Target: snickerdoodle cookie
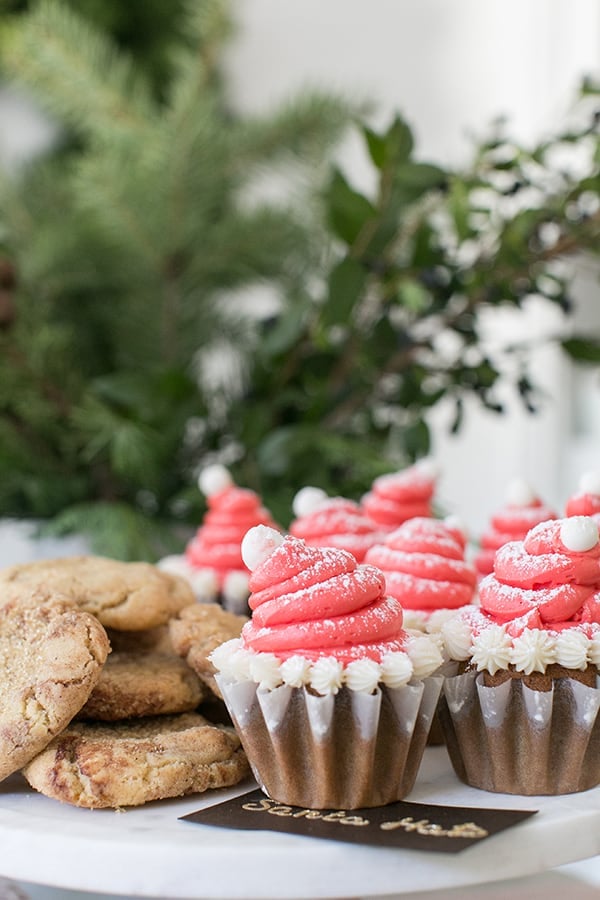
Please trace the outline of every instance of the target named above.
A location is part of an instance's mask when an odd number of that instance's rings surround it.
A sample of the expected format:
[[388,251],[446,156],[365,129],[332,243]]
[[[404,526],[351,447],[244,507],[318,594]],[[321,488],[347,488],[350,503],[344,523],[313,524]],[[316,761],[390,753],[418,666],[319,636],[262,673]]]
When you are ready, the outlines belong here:
[[0,607],[0,780],[19,769],[46,747],[56,735],[63,730],[85,703],[99,678],[109,650],[109,643],[105,631],[97,619],[53,591],[41,588],[33,591],[22,590],[20,594],[5,601]]
[[243,626],[247,622],[247,617],[230,613],[216,604],[197,603],[182,610],[177,617],[170,620],[169,627],[171,642],[176,653],[185,659],[188,664],[217,697],[222,697],[214,678],[215,669],[208,657],[215,648],[226,641],[239,637]]
[[27,587],[31,588],[41,586],[57,591],[74,600],[79,607],[96,616],[102,625],[124,631],[150,629],[165,624],[184,607],[196,602],[191,587],[183,578],[163,572],[153,565],[142,562],[122,562],[98,556],[80,556],[46,560],[16,565],[0,571],[0,604],[3,596],[12,596]]
[[238,738],[232,728],[212,725],[198,713],[184,713],[177,716],[161,716],[113,724],[76,722],[72,724],[23,769],[23,774],[31,786],[45,795],[77,806],[89,808],[114,808],[139,805],[149,801],[179,796],[237,784],[249,773],[249,767]]
[[85,705],[77,715],[78,719],[106,721],[115,721],[128,718],[178,713],[194,710],[208,691],[184,660],[174,654],[149,653],[141,651],[135,652],[113,652],[109,657],[97,683]]

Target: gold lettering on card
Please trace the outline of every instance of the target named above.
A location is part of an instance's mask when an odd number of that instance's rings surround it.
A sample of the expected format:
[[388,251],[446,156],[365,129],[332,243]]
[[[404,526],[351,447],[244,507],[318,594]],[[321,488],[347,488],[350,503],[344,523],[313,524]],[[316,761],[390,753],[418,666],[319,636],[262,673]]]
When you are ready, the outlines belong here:
[[323,821],[352,826],[362,826],[370,824],[369,820],[355,815],[349,815],[344,809],[327,813],[310,809],[301,809],[295,812],[293,807],[280,804],[275,801],[266,798],[256,802],[250,802],[242,804],[241,808],[246,811],[255,812],[265,812],[271,815],[298,818],[303,818],[311,820],[319,819]]
[[398,820],[382,822],[379,829],[386,831],[401,829],[407,832],[415,832],[424,836],[439,837],[461,838],[465,839],[482,838],[488,836],[488,831],[472,822],[458,824],[449,829],[444,828],[438,824],[432,823],[427,819],[415,820],[411,817],[405,817]]
[[448,836],[453,838],[457,837],[466,838],[480,838],[487,837],[489,833],[488,831],[472,822],[456,825],[448,832]]
[[273,801],[266,799],[262,799],[257,802],[252,802],[246,803],[242,805],[242,809],[249,811],[265,811],[269,809]]
[[250,812],[263,812],[269,809],[273,801],[271,800],[259,800],[258,803],[242,803],[242,808]]

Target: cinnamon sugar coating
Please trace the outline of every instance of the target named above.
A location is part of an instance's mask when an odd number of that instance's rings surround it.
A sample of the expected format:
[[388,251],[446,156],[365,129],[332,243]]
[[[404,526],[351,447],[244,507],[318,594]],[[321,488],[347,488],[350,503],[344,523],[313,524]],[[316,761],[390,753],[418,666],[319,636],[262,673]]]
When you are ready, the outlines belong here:
[[86,703],[77,716],[78,719],[109,721],[114,721],[135,717],[178,713],[194,710],[205,696],[206,691],[198,677],[182,659],[174,654],[149,653],[142,652],[112,652],[109,657],[97,683]]

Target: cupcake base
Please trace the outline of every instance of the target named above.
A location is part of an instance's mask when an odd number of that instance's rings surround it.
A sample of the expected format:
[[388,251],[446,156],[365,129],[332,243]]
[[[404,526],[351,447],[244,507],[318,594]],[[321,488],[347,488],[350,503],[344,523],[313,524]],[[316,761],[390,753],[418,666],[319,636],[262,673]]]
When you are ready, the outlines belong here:
[[374,694],[365,694],[342,687],[337,695],[319,696],[303,688],[280,687],[267,692],[251,682],[232,682],[218,675],[218,683],[257,781],[268,796],[280,802],[311,809],[351,809],[384,805],[401,799],[412,789],[422,757],[442,684],[442,678],[433,677],[396,689],[381,686]]
[[525,795],[557,795],[582,791],[600,785],[600,678],[596,675],[594,688],[574,678],[566,677],[552,679],[548,690],[535,690],[525,684],[523,678],[512,677],[495,686],[485,686],[483,674],[471,671],[446,679],[439,709],[439,714],[453,768],[463,782],[486,791]]

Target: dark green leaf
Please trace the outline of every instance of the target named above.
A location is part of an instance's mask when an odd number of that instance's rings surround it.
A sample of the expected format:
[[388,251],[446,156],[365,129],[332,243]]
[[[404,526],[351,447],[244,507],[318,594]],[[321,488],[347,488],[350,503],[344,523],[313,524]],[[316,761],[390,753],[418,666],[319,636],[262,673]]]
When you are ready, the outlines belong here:
[[351,318],[353,309],[363,294],[367,278],[367,274],[363,266],[358,262],[350,257],[346,257],[333,268],[329,277],[329,287],[327,299],[321,314],[321,320],[325,326],[347,323]]
[[430,450],[430,432],[427,424],[424,420],[420,419],[404,429],[403,436],[404,447],[408,456],[413,460],[427,455]]
[[413,149],[414,142],[411,130],[405,121],[397,115],[385,136],[386,158],[386,164],[397,165],[408,160]]
[[395,166],[406,162],[410,157],[413,147],[413,138],[411,130],[405,121],[397,115],[387,132],[383,134],[378,134],[367,127],[363,127],[364,134],[371,159],[377,168],[381,170],[390,166]]
[[411,204],[418,200],[427,192],[444,188],[447,184],[448,177],[446,172],[437,166],[425,163],[407,163],[398,167],[394,173],[394,192],[398,202],[402,204]]
[[307,316],[306,305],[298,301],[281,313],[274,322],[270,323],[268,329],[261,341],[259,352],[261,356],[274,357],[286,352],[290,348],[299,340],[306,326]]
[[336,170],[331,181],[326,197],[328,217],[329,222],[336,235],[351,246],[367,222],[375,216],[375,209],[366,197],[352,189],[341,173]]
[[575,337],[562,341],[562,347],[573,360],[584,363],[600,363],[600,340],[579,337]]
[[376,167],[381,170],[384,166],[386,157],[386,149],[385,138],[378,134],[368,127],[364,125],[363,132],[371,159]]

